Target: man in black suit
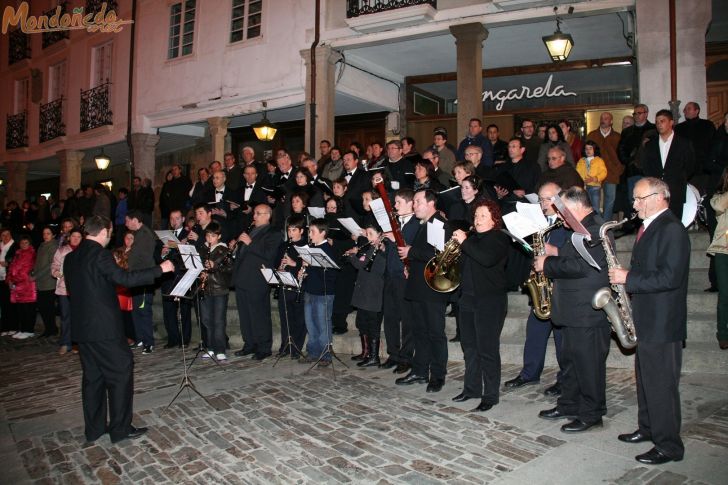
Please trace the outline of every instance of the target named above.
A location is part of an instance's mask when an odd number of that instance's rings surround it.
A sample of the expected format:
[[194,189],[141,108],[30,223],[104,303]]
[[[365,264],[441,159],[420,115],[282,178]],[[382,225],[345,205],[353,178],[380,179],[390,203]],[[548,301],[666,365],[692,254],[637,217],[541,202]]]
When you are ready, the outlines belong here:
[[152,284],[155,278],[174,269],[172,262],[166,261],[159,266],[128,272],[120,268],[105,247],[111,239],[112,225],[110,219],[100,216],[93,216],[85,222],[86,237],[76,250],[65,257],[63,272],[73,310],[71,325],[73,341],[78,342],[83,373],[82,384],[82,398],[86,440],[92,443],[107,431],[107,398],[109,419],[108,430],[112,443],[128,438],[135,438],[146,432],[148,428],[136,428],[131,424],[133,408],[133,357],[124,333],[124,326],[116,292],[116,286],[132,287]]
[[[602,416],[606,414],[606,360],[610,343],[610,328],[605,313],[592,307],[591,300],[597,290],[608,285],[606,256],[602,244],[586,248],[602,270],[598,270],[588,264],[578,253],[571,240],[557,250],[534,258],[534,269],[553,280],[552,307],[551,319],[554,324],[562,327],[562,342],[561,363],[563,371],[561,382],[562,391],[555,408],[539,412],[539,418],[555,420],[570,417],[572,421],[562,426],[560,431],[568,433],[581,432],[602,424]],[[593,241],[598,241],[602,219],[593,211],[587,192],[577,187],[572,187],[561,193],[561,199],[572,214],[589,232]],[[564,218],[560,212],[559,217]]]
[[634,325],[638,342],[635,363],[638,404],[638,429],[634,433],[618,435],[620,441],[631,443],[652,441],[655,447],[635,459],[646,464],[661,464],[672,460],[680,461],[684,454],[684,446],[680,437],[681,409],[679,390],[683,343],[687,335],[687,290],[691,247],[687,232],[679,219],[669,210],[671,194],[666,182],[650,177],[641,179],[634,187],[634,207],[643,223],[634,246],[629,270],[616,268],[609,270],[610,283],[623,284],[631,297]]
[[[428,382],[427,392],[440,392],[445,382],[446,368],[448,356],[447,339],[445,332],[445,310],[450,297],[450,293],[439,293],[429,287],[424,278],[424,270],[427,263],[435,254],[435,248],[427,242],[427,223],[436,220],[444,222],[436,208],[437,195],[428,188],[415,193],[413,207],[415,216],[420,222],[417,233],[411,245],[398,249],[399,257],[409,259],[409,273],[405,293],[407,317],[412,324],[412,334],[414,338],[414,358],[412,364],[412,371],[406,376],[396,380],[396,384],[403,385]],[[446,241],[450,235],[446,234]]]
[[224,156],[224,166],[223,171],[226,176],[226,183],[228,188],[233,191],[238,191],[242,185],[243,175],[242,170],[236,161],[235,156],[231,153],[226,153]]
[[346,213],[346,207],[353,209],[353,217],[359,219],[365,215],[362,199],[362,193],[372,188],[370,174],[359,166],[359,159],[357,153],[350,151],[344,154],[343,158],[344,172],[342,175],[347,181],[347,190],[343,198]]
[[266,193],[257,181],[258,177],[258,171],[255,165],[251,164],[245,166],[243,171],[244,183],[242,190],[243,206],[241,210],[243,214],[242,228],[246,228],[252,223],[253,209],[257,204],[266,203]]
[[[163,320],[167,333],[167,343],[163,348],[170,349],[189,344],[191,337],[191,300],[184,298],[179,299],[179,306],[182,331],[180,336],[179,324],[177,316],[178,305],[174,297],[166,296],[172,291],[179,280],[186,271],[180,258],[179,250],[175,247],[164,246],[161,250],[161,257],[172,261],[179,260],[179,264],[172,275],[168,275],[162,279],[160,286],[162,297]],[[176,238],[181,241],[187,237],[188,233],[184,226],[184,217],[180,210],[172,210],[169,215],[169,230],[173,231]]]
[[272,354],[272,328],[269,287],[260,270],[262,266],[273,269],[278,249],[282,238],[281,233],[271,226],[272,208],[266,204],[259,204],[254,208],[253,215],[254,226],[250,233],[244,232],[237,238],[238,246],[235,250],[235,260],[233,270],[233,283],[235,290],[241,333],[244,340],[244,347],[234,354],[239,357],[253,354],[253,360],[262,360]]
[[695,157],[693,148],[690,141],[675,134],[673,130],[674,123],[672,113],[668,110],[661,110],[656,113],[655,123],[658,136],[648,140],[641,155],[641,164],[644,175],[661,179],[666,182],[670,190],[669,207],[678,218],[682,217],[683,206],[686,196],[687,182],[695,171]]
[[212,218],[222,226],[222,241],[229,241],[235,238],[242,230],[243,219],[242,216],[242,198],[241,191],[230,188],[227,183],[226,175],[224,171],[219,171],[214,173],[212,177],[214,190],[209,195],[208,203],[212,209]]

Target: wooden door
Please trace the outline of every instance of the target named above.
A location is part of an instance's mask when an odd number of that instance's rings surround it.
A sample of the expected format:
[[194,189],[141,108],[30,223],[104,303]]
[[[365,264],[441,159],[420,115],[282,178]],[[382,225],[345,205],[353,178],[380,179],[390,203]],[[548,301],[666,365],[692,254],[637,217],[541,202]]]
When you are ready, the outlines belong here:
[[718,125],[722,124],[725,113],[728,112],[728,81],[719,81],[715,82],[711,82],[707,84],[707,107],[706,118],[710,120],[715,124]]

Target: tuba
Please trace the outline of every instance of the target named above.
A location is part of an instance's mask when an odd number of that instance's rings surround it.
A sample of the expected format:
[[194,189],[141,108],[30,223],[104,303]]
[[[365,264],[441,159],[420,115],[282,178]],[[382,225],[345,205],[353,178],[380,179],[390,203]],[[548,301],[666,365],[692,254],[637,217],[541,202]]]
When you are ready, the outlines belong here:
[[[594,309],[600,309],[604,310],[622,347],[626,349],[633,349],[637,343],[637,338],[633,321],[631,303],[624,284],[614,284],[609,287],[603,287],[596,292],[592,299],[592,305]],[[621,268],[611,241],[607,235],[608,231],[620,226],[636,217],[636,215],[631,218],[626,218],[621,221],[610,221],[605,223],[600,227],[599,234],[606,256],[607,263],[609,268]]]
[[428,286],[433,290],[440,293],[447,293],[456,289],[460,284],[460,269],[459,265],[460,251],[460,243],[452,237],[444,246],[443,250],[430,259],[426,265],[424,271],[424,277]]
[[[535,316],[542,320],[548,320],[551,315],[552,282],[545,276],[543,272],[536,272],[532,269],[529,277],[524,284],[530,294],[533,305],[533,311]],[[533,234],[532,245],[534,256],[543,256],[545,253],[545,246],[544,237],[546,233],[563,225],[563,220],[557,219],[555,223]]]

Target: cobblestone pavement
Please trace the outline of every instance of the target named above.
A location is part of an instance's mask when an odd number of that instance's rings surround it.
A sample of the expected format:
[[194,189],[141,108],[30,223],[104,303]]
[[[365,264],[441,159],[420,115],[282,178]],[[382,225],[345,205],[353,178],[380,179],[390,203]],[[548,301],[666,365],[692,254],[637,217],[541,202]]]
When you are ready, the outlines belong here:
[[[438,394],[426,394],[423,386],[402,388],[394,385],[394,376],[390,371],[334,365],[336,380],[331,367],[304,373],[308,367],[284,359],[274,368],[272,359],[260,362],[236,358],[221,366],[197,360],[191,370],[192,381],[209,400],[210,404],[186,391],[164,412],[181,383],[182,364],[180,351],[158,351],[148,356],[135,354],[135,424],[151,427],[143,438],[112,445],[106,435],[93,444],[84,443],[80,396],[80,364],[77,356],[57,356],[51,343],[40,340],[20,344],[4,340],[0,344],[0,460],[0,483],[137,484],[184,483],[208,484],[243,483],[653,483],[725,483],[728,468],[728,378],[698,373],[684,376],[681,384],[686,460],[657,467],[640,466],[632,457],[649,449],[649,444],[627,445],[616,441],[616,435],[636,429],[636,400],[632,371],[608,369],[608,413],[604,428],[570,436],[558,431],[561,423],[537,419],[537,411],[551,407],[554,401],[541,393],[553,381],[555,369],[547,368],[541,384],[502,393],[500,404],[487,413],[472,413],[473,401],[454,405],[450,399],[461,390],[463,363],[450,363],[446,388]],[[504,366],[503,381],[517,374],[518,366]]]

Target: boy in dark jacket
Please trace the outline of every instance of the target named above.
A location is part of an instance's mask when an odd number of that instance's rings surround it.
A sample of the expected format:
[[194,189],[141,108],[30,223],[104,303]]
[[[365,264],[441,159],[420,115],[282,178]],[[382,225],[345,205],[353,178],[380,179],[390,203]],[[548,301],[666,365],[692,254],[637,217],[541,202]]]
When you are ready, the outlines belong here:
[[209,341],[208,353],[203,358],[215,356],[218,361],[226,361],[226,321],[228,300],[232,271],[230,251],[226,245],[221,242],[222,228],[218,223],[213,221],[205,229],[206,244],[201,248],[201,258],[206,269],[202,274],[203,286],[201,304],[201,311],[202,321],[207,328],[207,334]]

